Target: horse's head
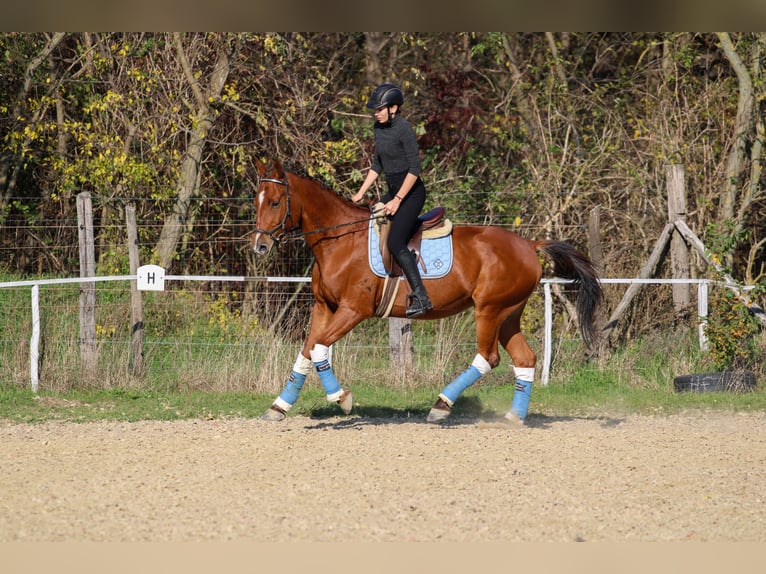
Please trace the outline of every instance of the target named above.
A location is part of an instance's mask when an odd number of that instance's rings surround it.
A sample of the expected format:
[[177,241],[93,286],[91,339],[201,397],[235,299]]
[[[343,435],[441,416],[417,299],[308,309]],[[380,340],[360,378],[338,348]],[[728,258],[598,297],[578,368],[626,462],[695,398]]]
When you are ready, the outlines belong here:
[[290,210],[290,197],[288,180],[281,163],[277,161],[271,169],[257,160],[257,167],[259,182],[254,202],[256,213],[256,228],[252,238],[252,247],[257,255],[265,255],[269,253],[274,244],[278,242],[293,226]]

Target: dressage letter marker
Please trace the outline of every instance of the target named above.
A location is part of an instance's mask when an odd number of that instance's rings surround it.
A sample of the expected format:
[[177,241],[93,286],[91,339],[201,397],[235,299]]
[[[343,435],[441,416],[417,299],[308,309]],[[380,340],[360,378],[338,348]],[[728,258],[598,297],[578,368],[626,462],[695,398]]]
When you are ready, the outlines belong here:
[[137,268],[137,289],[141,291],[164,291],[165,273],[165,269],[157,265],[145,265]]

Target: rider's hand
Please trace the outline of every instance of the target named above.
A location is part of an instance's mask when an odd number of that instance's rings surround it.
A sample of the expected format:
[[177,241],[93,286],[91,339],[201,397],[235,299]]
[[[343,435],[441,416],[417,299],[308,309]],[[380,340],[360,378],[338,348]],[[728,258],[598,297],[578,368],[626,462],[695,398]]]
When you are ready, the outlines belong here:
[[401,202],[395,197],[384,205],[384,213],[388,215],[394,215],[397,211]]
[[358,193],[354,195],[351,199],[353,203],[358,203],[364,198],[365,192],[358,192]]

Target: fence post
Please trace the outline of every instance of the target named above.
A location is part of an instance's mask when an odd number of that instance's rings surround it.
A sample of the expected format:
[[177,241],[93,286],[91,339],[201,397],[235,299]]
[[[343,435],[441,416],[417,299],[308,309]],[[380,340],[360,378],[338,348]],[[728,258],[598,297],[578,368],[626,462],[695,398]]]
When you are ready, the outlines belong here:
[[[589,213],[588,226],[588,251],[592,262],[599,276],[603,274],[604,269],[600,219],[600,206],[596,205]],[[596,347],[588,350],[589,356],[594,354],[601,359],[605,359],[608,354],[610,342],[608,336],[599,336]],[[595,322],[597,331],[601,335],[604,331],[606,323],[606,318],[603,310],[599,307],[596,312]]]
[[32,333],[30,341],[30,368],[31,390],[36,393],[38,391],[39,379],[39,353],[40,331],[39,287],[40,286],[36,284],[32,286],[31,294],[32,316]]
[[[81,282],[80,291],[80,342],[82,369],[86,373],[90,374],[94,373],[97,365],[96,333],[96,323],[95,312],[96,302],[95,281]],[[80,268],[80,277],[95,277],[95,256],[92,203],[90,193],[82,191],[77,197],[78,234],[79,242]]]
[[[132,354],[131,372],[135,375],[139,376],[143,374],[143,344],[144,324],[142,304],[142,293],[137,287],[137,280],[130,280],[131,294],[131,330],[132,338],[131,342]],[[137,224],[134,205],[125,206],[130,274],[135,276],[140,265],[138,246]]]
[[706,333],[708,310],[708,281],[701,281],[698,285],[698,313],[699,321],[698,326],[699,346],[701,351],[705,352],[709,350],[708,340]]
[[412,324],[411,319],[391,317],[389,320],[389,335],[392,365],[394,372],[399,373],[405,378],[411,376],[412,371],[414,351],[413,347]]
[[[669,163],[666,167],[666,182],[668,199],[667,203],[669,222],[686,221],[685,177],[684,166]],[[690,275],[690,262],[687,244],[678,231],[672,235],[670,245],[672,277],[676,279],[688,279]],[[689,283],[677,283],[672,285],[672,295],[676,314],[687,314],[691,299]]]
[[541,386],[547,385],[549,381],[552,356],[552,309],[553,303],[552,299],[551,286],[550,282],[544,282],[544,347],[543,366],[541,376]]

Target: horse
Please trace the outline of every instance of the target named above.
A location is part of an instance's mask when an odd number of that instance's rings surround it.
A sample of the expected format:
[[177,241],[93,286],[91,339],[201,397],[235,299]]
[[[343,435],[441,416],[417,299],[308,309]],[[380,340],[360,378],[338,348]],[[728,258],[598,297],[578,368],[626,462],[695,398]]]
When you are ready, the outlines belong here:
[[[542,278],[541,252],[552,262],[555,276],[571,280],[577,293],[576,306],[579,328],[584,342],[590,347],[598,338],[594,317],[604,295],[597,273],[590,259],[565,240],[530,240],[499,226],[454,225],[452,230],[453,264],[447,275],[434,279],[423,278],[434,308],[415,320],[437,320],[474,307],[477,353],[470,366],[444,388],[428,413],[426,423],[446,422],[460,393],[500,364],[499,344],[510,354],[514,369],[515,388],[511,406],[503,417],[510,425],[523,426],[528,411],[537,358],[520,329],[522,314],[528,301]],[[351,414],[354,394],[340,386],[329,360],[329,348],[362,321],[374,316],[384,294],[385,279],[371,271],[367,245],[371,219],[376,217],[369,207],[357,204],[311,178],[286,170],[277,159],[269,166],[257,160],[258,185],[255,197],[256,225],[250,242],[257,256],[266,256],[275,245],[290,237],[303,236],[315,258],[311,279],[314,302],[308,334],[282,391],[261,418],[281,422],[298,399],[307,375],[315,368],[329,403],[337,403],[343,413]],[[405,317],[406,293],[397,291],[389,310],[391,317]]]

